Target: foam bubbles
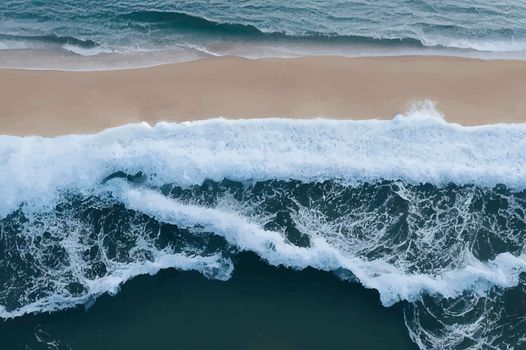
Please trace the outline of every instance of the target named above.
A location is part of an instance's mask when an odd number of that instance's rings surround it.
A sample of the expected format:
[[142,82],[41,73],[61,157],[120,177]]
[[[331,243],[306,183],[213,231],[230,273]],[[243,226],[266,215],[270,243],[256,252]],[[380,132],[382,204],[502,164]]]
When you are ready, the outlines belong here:
[[382,260],[367,260],[354,256],[349,256],[332,246],[321,236],[311,235],[311,247],[298,247],[287,243],[285,239],[280,233],[266,230],[238,215],[221,210],[183,204],[149,190],[121,189],[116,193],[129,208],[155,217],[162,222],[167,222],[185,227],[199,227],[224,237],[229,243],[242,249],[254,252],[273,265],[283,265],[291,268],[302,269],[309,267],[327,271],[348,270],[366,287],[378,290],[383,304],[389,306],[401,300],[417,301],[423,293],[436,294],[448,298],[457,297],[467,290],[482,295],[489,289],[495,286],[504,288],[516,286],[519,281],[519,275],[526,270],[526,256],[515,256],[508,253],[499,254],[494,260],[485,263],[473,258],[463,267],[436,275],[429,275],[417,273],[409,274]]
[[[252,251],[270,264],[302,269],[309,267],[332,272],[378,291],[382,303],[388,306],[403,300],[416,308],[407,321],[414,340],[422,344],[452,344],[445,332],[431,337],[417,316],[426,312],[419,305],[445,303],[441,310],[448,310],[450,300],[499,300],[502,291],[521,285],[521,275],[526,269],[523,243],[526,178],[526,124],[503,124],[469,127],[448,123],[430,102],[423,102],[391,120],[341,121],[323,119],[303,120],[275,119],[235,120],[215,119],[186,123],[130,124],[91,135],[70,135],[53,138],[0,136],[0,172],[5,176],[0,188],[1,241],[11,253],[0,286],[12,286],[0,293],[0,317],[7,318],[35,312],[52,311],[89,303],[103,293],[116,293],[124,282],[140,274],[154,274],[161,269],[197,270],[209,278],[228,279],[234,268],[230,257],[240,251]],[[481,334],[474,322],[462,328],[466,333]]]
[[53,138],[0,136],[0,170],[6,180],[0,184],[0,191],[3,201],[0,211],[0,218],[5,216],[23,203],[37,208],[55,203],[58,192],[73,188],[85,192],[94,191],[104,178],[116,171],[145,174],[148,184],[178,183],[184,185],[198,184],[207,179],[220,180],[224,178],[235,180],[294,179],[309,181],[336,179],[349,182],[374,181],[380,179],[401,179],[410,183],[461,184],[472,184],[491,187],[500,183],[515,188],[526,188],[526,124],[466,127],[444,122],[430,105],[426,104],[423,109],[412,110],[405,116],[397,116],[394,120],[340,121],[322,119],[308,120],[269,119],[249,120],[234,120],[214,119],[196,122],[174,123],[160,123],[152,127],[145,123],[122,126],[92,135],[72,135]]

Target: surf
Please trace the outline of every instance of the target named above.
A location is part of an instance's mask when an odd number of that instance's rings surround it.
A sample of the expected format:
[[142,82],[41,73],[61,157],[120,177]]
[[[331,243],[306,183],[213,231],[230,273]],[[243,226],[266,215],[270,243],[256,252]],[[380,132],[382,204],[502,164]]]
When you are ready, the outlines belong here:
[[0,184],[0,193],[4,199],[0,212],[1,218],[25,202],[28,206],[42,206],[51,205],[59,192],[71,189],[94,191],[105,177],[118,171],[128,174],[143,173],[147,185],[158,186],[167,183],[186,185],[198,184],[207,179],[219,181],[225,178],[238,181],[257,181],[269,179],[292,179],[306,181],[319,181],[334,179],[350,183],[381,180],[402,180],[409,183],[429,183],[439,185],[451,183],[491,187],[501,184],[520,190],[526,188],[526,157],[523,151],[526,146],[526,124],[476,126],[468,127],[445,122],[437,111],[428,106],[390,120],[344,121],[322,119],[304,120],[271,119],[239,120],[214,119],[203,121],[179,123],[162,123],[152,126],[145,123],[128,125],[111,129],[92,135],[72,135],[53,138],[0,136],[0,169],[8,180]]
[[[406,322],[414,340],[423,347],[448,341],[446,328],[432,339],[420,318],[430,307],[445,310],[461,302],[488,317],[474,306],[481,299],[499,309],[508,290],[522,289],[526,262],[524,247],[525,218],[526,126],[522,124],[464,126],[447,122],[430,102],[388,120],[343,121],[323,119],[296,120],[282,119],[227,120],[222,118],[184,123],[131,124],[88,135],[66,135],[53,138],[0,136],[0,170],[4,177],[0,190],[3,200],[0,210],[0,260],[5,261],[0,280],[0,318],[14,318],[29,313],[52,312],[81,305],[89,306],[104,294],[116,294],[129,279],[165,269],[194,270],[211,279],[228,280],[236,269],[235,258],[241,252],[252,252],[269,265],[299,270],[311,268],[336,274],[339,278],[377,291],[383,306],[406,302]],[[464,330],[476,337],[492,331],[471,320]],[[467,322],[463,313],[453,318],[434,312],[434,318],[444,324]],[[509,311],[501,311],[495,322],[505,322]]]

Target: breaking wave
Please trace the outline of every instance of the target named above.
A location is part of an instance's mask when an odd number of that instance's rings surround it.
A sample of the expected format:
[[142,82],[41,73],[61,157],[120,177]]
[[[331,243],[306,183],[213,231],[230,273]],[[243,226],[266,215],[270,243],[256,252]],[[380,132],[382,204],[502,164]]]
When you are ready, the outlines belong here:
[[[235,269],[234,258],[241,251],[251,251],[271,265],[300,269],[310,267],[335,273],[343,279],[377,290],[385,307],[404,300],[406,323],[412,338],[421,348],[462,348],[466,345],[499,347],[523,345],[526,321],[515,318],[518,307],[509,291],[524,296],[526,263],[524,244],[526,228],[526,124],[504,124],[468,127],[446,122],[431,105],[385,121],[289,120],[285,119],[233,120],[216,119],[184,123],[134,124],[110,129],[94,135],[71,135],[53,138],[0,136],[0,170],[4,177],[0,190],[3,199],[0,214],[0,317],[9,318],[90,304],[103,293],[116,293],[124,282],[140,274],[154,274],[161,269],[197,270],[209,278],[227,280]],[[515,319],[511,332],[504,330]]]

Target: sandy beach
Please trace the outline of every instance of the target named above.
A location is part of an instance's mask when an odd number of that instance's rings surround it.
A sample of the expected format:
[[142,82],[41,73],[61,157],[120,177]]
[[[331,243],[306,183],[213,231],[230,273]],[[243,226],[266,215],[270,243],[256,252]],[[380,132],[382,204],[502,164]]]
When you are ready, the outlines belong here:
[[411,103],[427,99],[434,101],[447,120],[467,125],[506,122],[526,122],[526,61],[484,60],[444,57],[419,57],[352,58],[336,57],[309,57],[289,59],[269,59],[251,60],[233,57],[215,58],[140,69],[84,72],[13,70],[0,69],[0,134],[28,135],[35,134],[49,136],[72,133],[87,133],[131,122],[186,121],[221,116],[228,118],[282,117],[307,118],[316,117],[361,119],[390,118],[406,110]]

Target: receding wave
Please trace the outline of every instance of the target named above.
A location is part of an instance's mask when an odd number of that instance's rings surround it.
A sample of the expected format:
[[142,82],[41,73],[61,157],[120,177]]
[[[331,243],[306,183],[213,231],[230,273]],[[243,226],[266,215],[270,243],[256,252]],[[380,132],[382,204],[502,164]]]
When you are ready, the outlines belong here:
[[228,280],[235,268],[235,256],[244,251],[253,252],[269,264],[297,269],[314,268],[334,273],[341,278],[377,290],[385,307],[404,300],[406,323],[412,338],[422,348],[463,348],[468,340],[478,346],[501,347],[508,343],[521,348],[526,323],[515,320],[513,332],[504,331],[520,307],[508,293],[524,293],[526,265],[524,243],[526,232],[526,126],[505,124],[470,127],[447,123],[431,106],[385,121],[376,120],[358,121],[264,119],[231,121],[222,119],[183,123],[136,124],[110,129],[96,135],[72,135],[54,138],[0,136],[0,169],[4,177],[0,191],[3,200],[0,215],[0,277],[0,317],[9,318],[90,304],[103,293],[116,293],[124,282],[140,274],[153,274],[164,268],[199,271],[209,278]]

